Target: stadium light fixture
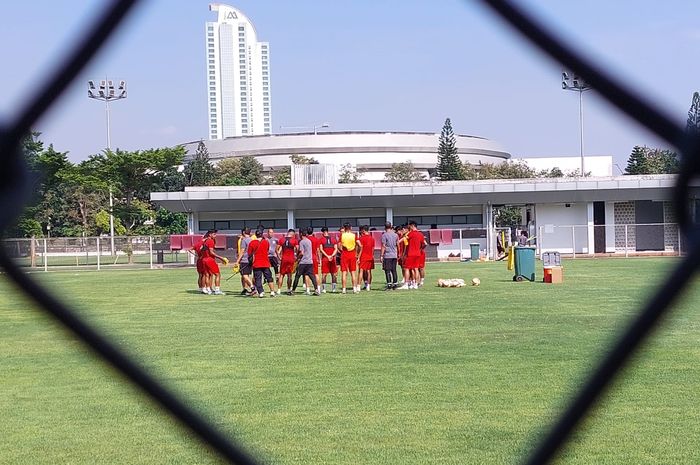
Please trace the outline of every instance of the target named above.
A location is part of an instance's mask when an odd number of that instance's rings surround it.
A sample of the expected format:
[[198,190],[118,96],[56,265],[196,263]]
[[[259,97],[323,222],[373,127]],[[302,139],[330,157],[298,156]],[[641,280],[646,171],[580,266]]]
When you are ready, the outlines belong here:
[[579,92],[579,118],[580,140],[581,175],[581,176],[585,176],[584,161],[584,137],[583,128],[584,124],[583,113],[583,101],[582,96],[584,92],[591,89],[591,86],[586,83],[578,76],[570,72],[564,71],[562,73],[562,89],[565,90],[575,91]]
[[106,79],[100,81],[98,85],[92,80],[88,80],[88,97],[91,99],[103,101],[105,102],[107,137],[107,149],[111,151],[111,139],[110,116],[110,102],[123,99],[127,97],[127,81],[121,80],[115,90],[115,86],[114,81]]

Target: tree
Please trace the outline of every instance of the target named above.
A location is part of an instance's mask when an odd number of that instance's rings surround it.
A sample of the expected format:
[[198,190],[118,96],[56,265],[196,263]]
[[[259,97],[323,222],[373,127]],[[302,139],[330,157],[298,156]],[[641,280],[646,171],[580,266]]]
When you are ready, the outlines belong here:
[[652,149],[645,146],[635,146],[630,154],[624,174],[634,175],[653,174],[670,174],[677,173],[679,169],[679,161],[676,153],[670,150],[664,149]]
[[498,207],[494,207],[494,222],[497,227],[509,227],[513,230],[522,224],[522,210],[520,207],[510,206],[500,206]]
[[463,179],[462,174],[462,164],[457,154],[456,141],[450,119],[446,118],[439,140],[438,155],[438,162],[436,168],[437,175],[440,180],[459,180]]
[[477,179],[518,179],[533,178],[537,177],[537,172],[522,161],[509,161],[497,164],[484,163],[479,165],[479,169],[476,172]]
[[77,165],[72,165],[61,173],[60,177],[65,186],[68,187],[68,194],[67,201],[70,207],[67,213],[67,217],[77,224],[76,233],[90,235],[95,233],[95,216],[105,202],[108,189],[107,183],[96,175],[90,163],[83,162]]
[[385,174],[383,182],[413,182],[425,180],[425,176],[414,168],[413,164],[410,160],[405,162],[392,164],[391,170]]
[[634,146],[634,147],[628,159],[626,168],[625,170],[625,174],[632,175],[644,174],[648,174],[650,170],[647,158],[647,147]]
[[[95,226],[97,235],[104,235],[110,233],[110,216],[108,211],[104,210],[101,210],[96,213],[95,218]],[[115,216],[114,221],[114,227],[115,235],[120,236],[126,234],[126,229],[119,218]]]
[[273,169],[267,177],[266,184],[281,185],[287,185],[291,184],[291,167],[287,166],[277,169]]
[[204,143],[200,140],[197,149],[193,158],[189,161],[186,164],[183,172],[186,186],[208,186],[213,182],[216,176],[216,171],[210,160],[208,150]]
[[108,150],[87,160],[88,164],[93,167],[114,191],[117,202],[114,209],[115,216],[119,217],[126,228],[127,234],[131,234],[133,229],[143,223],[145,208],[152,210],[150,203],[150,193],[154,188],[161,186],[173,167],[182,164],[186,150],[181,146],[173,148],[164,148],[130,152],[119,150],[114,151]]
[[689,109],[687,121],[686,130],[689,134],[697,135],[700,131],[700,95],[698,92],[694,92],[690,109]]
[[540,177],[551,178],[556,178],[565,177],[564,173],[561,169],[557,167],[554,167],[549,170],[543,170],[536,176]]
[[359,183],[363,182],[361,174],[357,170],[352,164],[346,164],[342,165],[339,171],[338,180],[339,183]]
[[171,212],[166,209],[159,207],[156,211],[155,224],[158,234],[183,234],[187,232],[187,215],[184,213],[179,213]]
[[319,162],[315,159],[313,157],[309,157],[304,155],[296,154],[290,155],[290,157],[292,164],[318,164]]
[[259,185],[264,183],[263,168],[261,163],[251,156],[245,156],[241,157],[234,157],[221,160],[216,167],[217,181],[218,185],[231,186]]

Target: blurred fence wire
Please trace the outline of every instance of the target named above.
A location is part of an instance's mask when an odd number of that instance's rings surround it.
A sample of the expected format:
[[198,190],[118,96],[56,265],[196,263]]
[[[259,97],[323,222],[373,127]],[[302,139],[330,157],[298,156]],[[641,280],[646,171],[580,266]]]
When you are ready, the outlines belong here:
[[[548,464],[567,441],[578,424],[589,413],[596,401],[619,373],[629,358],[675,301],[700,264],[700,249],[697,245],[697,232],[690,224],[688,202],[689,181],[700,172],[700,137],[690,135],[656,108],[628,89],[595,65],[582,58],[576,49],[555,35],[513,2],[506,0],[480,0],[489,8],[536,46],[553,59],[579,75],[603,97],[641,125],[681,151],[681,168],[673,194],[680,230],[686,239],[687,249],[684,257],[666,281],[612,346],[558,419],[536,446],[525,464]],[[90,61],[138,2],[134,0],[117,0],[112,3],[99,20],[87,29],[83,39],[65,58],[63,62],[37,94],[27,100],[26,106],[0,128],[0,154],[3,158],[4,168],[0,173],[0,231],[16,219],[29,195],[29,182],[20,147],[21,140]],[[11,257],[8,249],[4,247],[0,249],[0,264],[11,279],[45,311],[56,318],[104,359],[142,389],[230,463],[253,464],[254,460],[210,423],[161,384],[150,374],[120,351],[107,338],[85,323],[71,310],[31,279]],[[81,248],[80,242],[62,245],[68,249]],[[27,244],[18,244],[20,256]],[[86,253],[85,260],[90,262],[90,254]],[[132,243],[131,259],[135,255]]]

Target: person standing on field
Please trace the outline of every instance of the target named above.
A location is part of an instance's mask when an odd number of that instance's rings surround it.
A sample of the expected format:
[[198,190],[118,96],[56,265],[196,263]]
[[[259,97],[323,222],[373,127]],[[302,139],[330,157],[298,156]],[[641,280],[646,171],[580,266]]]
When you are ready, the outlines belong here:
[[338,253],[337,246],[337,242],[330,234],[327,227],[322,227],[321,248],[321,265],[322,279],[321,283],[322,293],[326,293],[325,285],[328,274],[331,274],[332,288],[332,292],[336,292],[337,280],[337,266],[336,257]]
[[417,230],[417,224],[412,219],[409,223],[409,231],[405,239],[407,243],[406,248],[406,254],[404,267],[406,271],[405,276],[405,284],[397,289],[417,289],[420,278],[419,269],[421,258],[421,250],[426,244],[425,238],[423,234]]
[[[313,248],[312,243],[307,234],[307,231],[303,229],[300,230],[301,238],[298,249],[299,261],[292,289],[293,290],[287,294],[292,296],[296,290],[300,276],[304,278],[308,277],[314,288],[313,295],[319,295],[321,294],[316,277],[313,271]],[[310,290],[307,286],[307,295]]]
[[356,271],[357,267],[356,242],[357,242],[355,234],[351,230],[350,222],[343,225],[343,231],[340,238],[341,262],[341,277],[342,293],[346,294],[347,274],[350,273],[353,289],[353,293],[359,293],[359,286],[357,283]]
[[397,245],[398,247],[399,238],[397,234],[393,229],[391,223],[387,222],[385,225],[385,231],[382,235],[381,240],[381,244],[380,258],[382,262],[382,267],[385,272],[386,280],[386,290],[395,289],[398,285],[397,266],[398,254]]
[[[374,268],[374,249],[375,243],[374,239],[370,233],[368,225],[362,225],[360,229],[360,237],[358,242],[359,246],[359,272],[363,281],[365,290],[370,291],[371,289],[372,277],[372,271]],[[358,283],[359,285],[360,276],[358,276]]]
[[[313,227],[308,227],[306,231],[308,237],[312,244],[313,268],[314,273],[316,276],[317,282],[320,283],[321,281],[320,269],[321,255],[320,251],[321,245],[321,239],[316,237],[313,232]],[[311,284],[307,281],[307,288]]]
[[283,279],[286,275],[287,279],[287,294],[291,294],[292,280],[292,275],[294,272],[298,243],[294,229],[289,229],[285,238],[278,245],[278,254],[281,258],[280,268],[280,272],[278,276],[278,281],[277,285],[281,293]]
[[275,289],[274,282],[270,268],[269,251],[270,244],[268,240],[264,235],[264,228],[259,228],[256,232],[256,236],[258,240],[251,241],[248,247],[248,254],[251,258],[255,285],[258,297],[264,297],[263,276],[269,287],[271,297],[275,297]]
[[204,258],[203,259],[203,264],[209,277],[208,283],[209,287],[213,290],[212,294],[217,295],[225,295],[220,289],[220,271],[215,259],[218,259],[227,266],[228,262],[228,259],[215,253],[215,242],[217,231],[215,230],[209,230],[207,233],[208,237],[207,238],[202,246]]
[[212,294],[208,284],[209,277],[203,263],[204,251],[203,247],[204,243],[208,237],[208,233],[206,233],[200,240],[193,244],[192,248],[187,251],[188,253],[193,254],[196,259],[196,269],[198,273],[198,286],[201,293],[206,294]]
[[267,233],[267,239],[269,243],[269,252],[268,254],[271,266],[275,274],[275,278],[279,274],[279,270],[280,262],[277,250],[278,243],[278,239],[275,235],[274,228],[268,228]]
[[238,249],[239,253],[236,262],[239,266],[241,278],[241,282],[243,289],[240,295],[253,294],[254,290],[251,277],[252,273],[252,269],[248,253],[248,247],[251,241],[252,241],[250,228],[246,227],[241,230],[241,235]]

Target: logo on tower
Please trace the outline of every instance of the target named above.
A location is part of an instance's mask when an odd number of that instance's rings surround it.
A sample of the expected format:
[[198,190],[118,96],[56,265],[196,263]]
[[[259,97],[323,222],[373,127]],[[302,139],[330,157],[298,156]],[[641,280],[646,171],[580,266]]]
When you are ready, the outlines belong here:
[[238,19],[236,13],[233,11],[229,11],[225,19],[227,20],[234,19]]

